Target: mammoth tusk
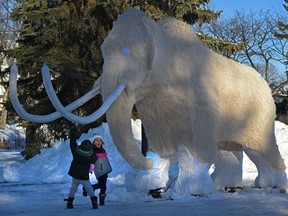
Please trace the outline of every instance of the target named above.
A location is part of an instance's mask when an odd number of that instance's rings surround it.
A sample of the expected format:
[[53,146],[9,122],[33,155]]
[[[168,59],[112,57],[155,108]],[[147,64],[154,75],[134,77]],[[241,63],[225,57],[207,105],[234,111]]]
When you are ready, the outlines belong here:
[[[24,119],[28,121],[41,123],[45,123],[50,122],[59,118],[63,116],[57,111],[53,113],[45,115],[33,115],[26,112],[23,108],[18,99],[17,92],[17,81],[18,69],[16,65],[17,64],[13,64],[10,71],[9,85],[10,95],[10,99],[13,106],[15,110],[18,114],[20,116]],[[100,87],[95,87],[92,89],[80,98],[65,107],[68,111],[70,111],[74,110],[82,105],[98,94],[100,93]]]
[[49,69],[47,65],[44,65],[42,69],[42,75],[44,83],[48,96],[50,99],[53,105],[58,112],[62,114],[62,116],[71,121],[76,123],[83,124],[87,124],[97,120],[98,119],[107,111],[112,104],[119,96],[125,88],[125,84],[121,83],[116,88],[109,97],[107,97],[102,105],[98,110],[91,114],[87,116],[78,116],[72,113],[64,107],[63,106],[59,100],[54,90],[50,77]]

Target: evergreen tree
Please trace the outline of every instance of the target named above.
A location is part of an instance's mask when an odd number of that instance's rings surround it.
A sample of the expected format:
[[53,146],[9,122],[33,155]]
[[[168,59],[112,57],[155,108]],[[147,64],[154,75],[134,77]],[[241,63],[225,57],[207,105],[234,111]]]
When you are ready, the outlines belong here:
[[[21,76],[18,82],[19,97],[20,101],[28,112],[35,114],[46,114],[55,111],[46,94],[43,84],[40,71],[43,63],[47,63],[53,78],[53,84],[60,99],[63,105],[67,105],[84,94],[91,89],[95,81],[100,74],[102,63],[101,53],[99,47],[106,36],[109,29],[111,29],[112,20],[106,14],[102,7],[99,7],[95,1],[52,1],[28,0],[26,1],[21,1],[21,6],[14,9],[12,16],[14,21],[23,22],[23,27],[20,33],[19,44],[18,48],[11,50],[10,55],[16,58],[19,71]],[[41,133],[40,128],[41,124],[31,123],[26,123],[26,140],[27,144],[26,151],[22,154],[33,155],[38,152],[43,141],[40,137]],[[65,128],[72,124],[72,123],[61,117],[59,120],[54,121],[49,124],[50,135],[55,139],[66,138],[67,132]],[[89,114],[101,105],[100,95],[75,111],[76,114],[85,115]],[[97,126],[101,123],[101,119],[89,125],[85,125],[81,130],[83,132],[91,127]]]

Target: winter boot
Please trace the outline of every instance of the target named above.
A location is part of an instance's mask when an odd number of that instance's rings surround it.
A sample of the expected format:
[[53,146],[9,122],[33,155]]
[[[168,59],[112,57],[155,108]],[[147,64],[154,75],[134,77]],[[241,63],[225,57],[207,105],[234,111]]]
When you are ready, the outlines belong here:
[[70,209],[74,208],[73,203],[74,198],[68,197],[68,199],[64,199],[64,201],[67,201],[67,208]]
[[104,206],[105,204],[105,200],[106,194],[99,194],[99,198],[100,200],[99,204],[100,206]]
[[92,208],[94,209],[98,209],[97,198],[98,197],[94,196],[92,198],[91,196]]
[[84,186],[82,188],[83,192],[83,196],[86,197],[87,197],[88,194]]

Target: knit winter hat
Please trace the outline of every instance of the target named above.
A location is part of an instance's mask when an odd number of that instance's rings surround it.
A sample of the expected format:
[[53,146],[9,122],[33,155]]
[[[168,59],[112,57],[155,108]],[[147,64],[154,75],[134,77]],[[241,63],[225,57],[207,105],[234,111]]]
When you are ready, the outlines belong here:
[[93,153],[92,146],[90,140],[86,139],[87,140],[83,140],[80,145],[79,147],[78,145],[77,152],[78,153],[81,155],[86,156],[91,156]]
[[96,138],[100,138],[102,140],[102,144],[104,144],[104,141],[102,136],[97,134],[93,134],[91,140],[92,144]]

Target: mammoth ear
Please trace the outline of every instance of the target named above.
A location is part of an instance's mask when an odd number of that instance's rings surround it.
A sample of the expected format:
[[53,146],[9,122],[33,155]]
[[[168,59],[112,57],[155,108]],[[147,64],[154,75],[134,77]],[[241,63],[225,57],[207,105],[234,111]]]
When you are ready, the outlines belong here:
[[152,71],[152,67],[155,56],[156,39],[156,35],[157,29],[158,27],[156,22],[150,18],[148,17],[143,17],[142,20],[142,22],[144,26],[146,29],[147,36],[146,39],[146,50],[148,62],[148,69]]

